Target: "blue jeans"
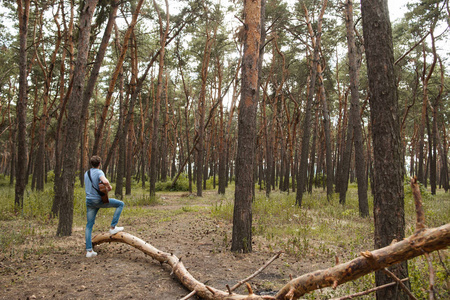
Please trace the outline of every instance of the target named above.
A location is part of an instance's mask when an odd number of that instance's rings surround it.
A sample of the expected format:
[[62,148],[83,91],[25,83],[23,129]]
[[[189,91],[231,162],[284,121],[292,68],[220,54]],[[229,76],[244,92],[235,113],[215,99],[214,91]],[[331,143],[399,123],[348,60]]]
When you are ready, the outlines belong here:
[[122,211],[124,206],[124,202],[116,199],[110,198],[108,203],[103,203],[101,199],[86,199],[87,217],[87,223],[85,231],[86,246],[86,250],[88,251],[92,250],[92,237],[91,239],[93,226],[95,224],[95,220],[97,213],[100,208],[106,208],[115,207],[116,209],[114,213],[113,218],[111,223],[111,227],[115,227],[119,220]]

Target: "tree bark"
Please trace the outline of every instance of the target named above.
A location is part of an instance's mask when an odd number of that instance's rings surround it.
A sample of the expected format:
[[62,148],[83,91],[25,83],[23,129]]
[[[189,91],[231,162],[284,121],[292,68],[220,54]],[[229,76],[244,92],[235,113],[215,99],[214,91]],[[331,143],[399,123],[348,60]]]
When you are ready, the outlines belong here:
[[423,44],[423,55],[424,63],[422,76],[423,86],[423,95],[422,110],[421,121],[419,129],[419,157],[418,168],[419,166],[418,175],[418,180],[426,186],[427,184],[426,175],[424,169],[424,142],[425,130],[429,98],[428,93],[428,84],[435,67],[437,58],[436,55],[433,57],[433,61],[431,65],[428,74],[426,70],[427,66],[426,61],[426,57],[425,44]]
[[27,85],[27,39],[30,4],[30,0],[18,0],[19,36],[20,41],[19,60],[19,89],[16,112],[17,126],[17,154],[16,173],[15,196],[15,204],[16,208],[23,208],[24,193],[27,180],[27,143],[26,124],[27,104],[28,100]]
[[[54,68],[62,37],[59,33],[56,38],[55,45],[49,64],[47,64],[44,57],[40,57],[38,52],[39,42],[34,46],[36,59],[44,77],[44,90],[41,101],[42,105],[42,111],[39,119],[38,144],[39,144],[35,158],[35,165],[33,175],[33,182],[36,182],[36,189],[41,191],[44,189],[45,167],[45,155],[46,139],[47,127],[49,123],[49,111],[52,109],[53,103],[49,103],[50,94]],[[54,18],[58,31],[60,27],[57,21],[57,15],[55,15]],[[42,27],[38,30],[42,31]],[[43,26],[42,23],[39,25]]]
[[[133,159],[134,157],[133,153],[134,145],[134,125],[132,122],[128,127],[128,134],[127,138],[128,138],[126,154],[126,172],[125,176],[126,180],[125,185],[125,194],[127,195],[131,195],[131,189],[133,168],[135,164],[134,163]],[[130,113],[131,115],[131,119],[133,119],[134,112],[132,110]]]
[[312,194],[314,178],[316,177],[315,174],[316,174],[315,169],[316,148],[317,133],[319,125],[318,120],[319,120],[318,111],[319,113],[318,107],[315,112],[315,119],[313,130],[313,136],[311,153],[310,158],[311,163],[310,164],[309,178],[309,182],[307,190],[309,194]]
[[323,127],[325,138],[326,163],[326,167],[327,181],[326,179],[327,187],[327,198],[330,202],[332,197],[333,192],[334,174],[331,150],[331,140],[330,117],[326,97],[323,79],[323,71],[321,66],[319,63],[318,68],[318,76],[320,80],[319,83],[320,86],[319,95],[322,102],[322,107]]
[[[192,173],[191,162],[190,143],[189,116],[190,94],[185,81],[183,70],[182,62],[179,51],[178,47],[180,43],[177,43],[177,52],[176,52],[179,62],[179,69],[181,77],[183,83],[183,87],[186,103],[184,110],[185,126],[185,135],[186,141],[187,155],[186,162],[187,160],[188,185],[188,189],[189,193],[192,193]],[[181,165],[180,167],[179,174],[184,169],[185,165]],[[178,179],[178,175],[174,177]]]
[[166,183],[168,174],[168,159],[169,155],[168,142],[168,135],[169,113],[169,105],[168,84],[169,78],[167,77],[165,78],[164,93],[164,102],[163,121],[162,128],[161,145],[160,149],[161,167],[161,181]]
[[236,162],[236,176],[235,199],[233,218],[232,243],[231,251],[248,253],[252,251],[252,208],[251,208],[253,197],[253,173],[256,127],[256,120],[258,81],[258,65],[260,49],[261,33],[261,0],[249,1],[251,0],[244,0],[244,49],[242,63],[241,97],[239,105],[238,128],[238,144]]
[[[60,101],[58,112],[57,123],[55,135],[54,158],[55,163],[54,170],[55,175],[54,190],[54,194],[60,194],[59,189],[61,186],[62,156],[62,145],[64,144],[63,140],[65,136],[63,133],[63,120],[68,99],[72,91],[73,83],[73,57],[74,49],[73,39],[74,17],[74,8],[72,4],[70,6],[70,16],[69,21],[66,21],[66,14],[64,10],[64,4],[62,0],[60,4],[61,5],[63,25],[65,28],[65,35],[64,48],[65,50],[62,55],[61,61],[64,62],[67,54],[69,57],[69,85],[66,91],[65,84],[65,64],[61,62],[60,75],[60,93],[59,97]],[[51,217],[59,215],[61,197],[54,197],[53,204],[52,202]]]
[[218,132],[219,130],[218,137],[219,149],[218,162],[218,193],[224,195],[226,190],[226,153],[225,134],[224,117],[224,113],[223,98],[221,97],[222,89],[222,81],[223,73],[221,60],[218,56],[216,59],[216,66],[218,74],[219,85],[218,90],[218,94],[221,98],[218,100],[220,101],[219,108],[219,125]]
[[95,138],[93,148],[93,155],[97,155],[102,151],[99,148],[102,138],[103,130],[106,120],[107,115],[111,101],[115,86],[119,73],[122,68],[125,57],[128,47],[128,41],[135,26],[144,0],[139,0],[133,13],[132,20],[125,34],[123,42],[123,46],[117,63],[114,71],[111,78],[106,97],[105,102],[101,116],[97,127],[95,131]]
[[[430,156],[431,160],[430,165],[430,178],[431,194],[436,196],[437,174],[437,134],[438,136],[437,127],[437,111],[439,100],[442,94],[442,90],[444,82],[441,79],[441,86],[439,94],[433,103],[432,109],[432,136],[429,135],[429,140],[431,141],[432,147],[430,147]],[[432,50],[434,59],[433,63],[436,64],[436,60],[439,58],[436,52],[435,42],[435,38],[432,29],[430,33],[432,44]],[[441,72],[443,72],[442,67],[441,63]]]
[[[119,0],[114,0],[111,4],[111,8],[109,16],[102,39],[101,43],[97,51],[97,54],[88,80],[86,84],[86,87],[83,93],[82,102],[82,115],[85,119],[89,119],[88,109],[91,98],[98,78],[100,69],[102,65],[106,51],[111,35],[118,9],[119,4]],[[83,168],[80,172],[80,181],[84,180],[83,172],[84,170]]]
[[197,196],[202,196],[203,186],[203,176],[205,161],[205,130],[204,126],[205,120],[205,112],[206,90],[207,78],[212,44],[215,38],[215,32],[213,38],[210,37],[209,24],[206,24],[206,38],[204,50],[201,71],[201,85],[198,106],[198,134],[196,167],[196,174]]
[[[296,196],[296,204],[301,207],[303,194],[307,181],[307,173],[310,136],[311,132],[310,129],[311,109],[314,96],[317,73],[317,69],[319,61],[319,53],[321,38],[323,17],[327,4],[327,0],[323,0],[321,12],[320,12],[316,36],[314,40],[311,66],[310,75],[310,80],[308,90],[308,97],[305,110],[305,115],[303,123],[303,131],[300,162],[298,177],[298,186]],[[309,15],[305,5],[302,5],[305,11],[305,16],[309,27],[310,25]],[[311,30],[309,30],[310,34]]]
[[[348,51],[351,98],[350,119],[348,126],[347,140],[353,141],[355,152],[355,160],[358,189],[358,199],[360,216],[365,217],[369,216],[369,212],[367,192],[367,182],[365,174],[365,161],[363,147],[362,128],[360,118],[359,91],[359,63],[360,57],[355,43],[353,13],[353,0],[348,0],[346,4],[346,17],[347,37]],[[344,178],[341,186],[340,195],[340,203],[345,203],[345,199],[348,185],[348,166],[350,162],[350,158],[344,158],[343,174],[340,175]]]
[[124,120],[128,110],[127,106],[129,99],[129,97],[124,96],[124,81],[125,81],[123,69],[121,69],[119,73],[118,79],[119,83],[119,115],[117,133],[119,138],[118,139],[117,163],[116,166],[116,175],[114,195],[119,199],[123,199],[123,178],[125,173],[126,139],[126,133],[124,129]]
[[158,76],[157,89],[154,103],[153,118],[153,122],[152,143],[151,147],[150,168],[150,197],[154,197],[156,194],[157,168],[157,163],[159,156],[158,150],[159,140],[158,142],[159,134],[159,124],[161,100],[163,84],[164,61],[166,41],[169,29],[169,8],[167,0],[166,1],[166,27],[164,30],[161,14],[155,0],[153,0],[154,6],[158,14],[159,25],[160,39],[159,65],[158,72]]
[[[369,100],[371,115],[374,161],[374,174],[373,179],[375,232],[374,236],[375,248],[381,248],[391,244],[392,240],[402,241],[404,237],[405,225],[402,154],[401,145],[397,92],[394,64],[392,34],[388,11],[387,0],[361,0],[364,38],[369,84]],[[377,299],[393,299],[397,297],[397,291],[395,287],[377,291]],[[400,279],[408,276],[407,262],[395,267],[393,271]],[[392,279],[382,272],[377,272],[375,276],[377,286],[389,283]],[[407,296],[402,294],[399,300]]]
[[67,120],[66,124],[67,130],[71,135],[67,140],[63,149],[64,157],[60,185],[61,183],[60,193],[55,195],[55,198],[60,197],[60,208],[57,232],[57,236],[68,236],[72,234],[73,212],[74,184],[77,165],[77,157],[76,153],[79,145],[81,122],[81,114],[82,102],[78,100],[81,99],[84,87],[89,45],[90,33],[92,16],[98,1],[99,0],[87,0],[80,16],[79,31],[79,37],[77,49],[77,58],[75,64],[73,80],[73,90],[67,104]]

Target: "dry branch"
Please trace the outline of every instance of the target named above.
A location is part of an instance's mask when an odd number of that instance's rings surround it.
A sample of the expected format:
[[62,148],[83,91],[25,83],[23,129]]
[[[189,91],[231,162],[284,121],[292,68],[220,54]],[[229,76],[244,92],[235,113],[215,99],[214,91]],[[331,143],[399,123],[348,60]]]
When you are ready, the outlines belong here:
[[254,273],[248,277],[240,281],[228,290],[230,291],[228,292],[232,292],[235,290],[244,283],[248,282],[250,280],[256,276],[260,273],[266,268],[275,260],[280,257],[280,255],[283,253],[280,251],[273,257],[263,266]]
[[409,290],[395,274],[388,270],[389,269],[384,268],[383,271],[383,272],[389,276],[404,290],[411,300],[418,300]]
[[[337,298],[329,299],[332,300],[344,300],[351,299],[362,296],[367,295],[374,292],[391,286],[397,284],[397,282],[392,282],[387,284],[379,286],[378,286],[374,288],[361,292],[350,295]],[[403,282],[409,280],[409,278],[405,278],[401,280]]]
[[429,287],[429,300],[434,300],[435,298],[434,286],[435,284],[435,272],[432,263],[431,259],[428,253],[423,254],[425,255],[428,264],[429,272],[429,282],[430,280]]
[[425,228],[425,216],[421,199],[421,195],[420,188],[418,182],[417,177],[411,178],[410,182],[415,203],[416,215],[416,231],[419,231]]

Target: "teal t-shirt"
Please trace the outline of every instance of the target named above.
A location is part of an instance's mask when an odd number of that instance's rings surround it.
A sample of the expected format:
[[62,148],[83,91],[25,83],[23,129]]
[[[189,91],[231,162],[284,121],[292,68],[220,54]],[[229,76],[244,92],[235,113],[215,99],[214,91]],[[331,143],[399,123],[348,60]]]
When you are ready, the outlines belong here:
[[95,187],[97,190],[99,185],[100,179],[98,179],[102,176],[106,176],[102,170],[96,168],[92,168],[90,169],[90,173],[92,180],[92,184],[91,182],[88,175],[88,170],[84,175],[84,181],[85,185],[86,199],[93,199],[91,200],[97,199],[101,199],[101,197],[97,191],[93,188]]

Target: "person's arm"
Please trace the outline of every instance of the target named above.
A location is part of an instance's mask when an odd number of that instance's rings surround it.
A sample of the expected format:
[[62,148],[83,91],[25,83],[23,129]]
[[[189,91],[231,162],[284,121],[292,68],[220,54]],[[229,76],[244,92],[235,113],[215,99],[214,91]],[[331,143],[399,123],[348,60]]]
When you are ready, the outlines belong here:
[[104,176],[102,174],[99,178],[101,182],[103,182],[106,186],[109,192],[110,191],[112,190],[112,186],[111,185],[107,178]]

